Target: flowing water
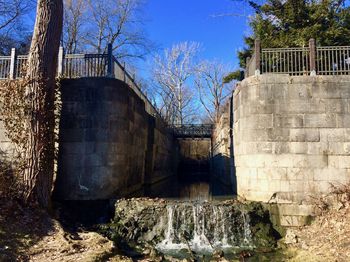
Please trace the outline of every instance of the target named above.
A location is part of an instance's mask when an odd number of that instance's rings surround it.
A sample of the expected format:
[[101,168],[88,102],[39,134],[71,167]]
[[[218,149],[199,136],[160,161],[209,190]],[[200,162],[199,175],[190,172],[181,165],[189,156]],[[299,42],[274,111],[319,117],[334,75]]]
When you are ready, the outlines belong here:
[[184,249],[190,249],[198,253],[211,253],[216,249],[225,250],[235,248],[252,248],[253,246],[250,226],[249,221],[249,217],[244,211],[240,212],[227,205],[202,203],[191,202],[171,205],[166,205],[167,215],[166,219],[167,223],[164,240],[157,244],[156,248],[164,252],[174,251]]

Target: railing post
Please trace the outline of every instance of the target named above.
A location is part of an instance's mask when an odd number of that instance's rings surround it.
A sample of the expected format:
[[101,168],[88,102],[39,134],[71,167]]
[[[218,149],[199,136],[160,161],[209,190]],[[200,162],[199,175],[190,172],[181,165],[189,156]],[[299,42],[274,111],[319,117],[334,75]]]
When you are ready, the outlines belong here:
[[16,69],[15,71],[16,63],[16,50],[17,49],[13,48],[11,50],[11,56],[10,69],[10,73],[9,78],[11,79],[15,79],[16,77]]
[[260,75],[260,64],[261,48],[261,44],[260,39],[255,39],[255,51],[254,49],[255,55],[255,60],[256,58],[255,67],[255,75]]
[[310,59],[310,74],[311,76],[315,76],[316,74],[316,49],[315,38],[314,40],[313,38],[309,40]]
[[114,73],[113,66],[114,62],[113,57],[113,50],[112,45],[110,42],[108,45],[108,58],[107,58],[108,60],[107,65],[108,63],[107,72],[107,76],[111,78],[114,78]]
[[249,77],[249,63],[251,58],[249,57],[246,58],[246,63],[245,76],[244,75],[245,78]]
[[63,69],[64,65],[64,49],[61,45],[59,48],[58,57],[58,61],[57,76],[59,77],[63,76],[64,68]]

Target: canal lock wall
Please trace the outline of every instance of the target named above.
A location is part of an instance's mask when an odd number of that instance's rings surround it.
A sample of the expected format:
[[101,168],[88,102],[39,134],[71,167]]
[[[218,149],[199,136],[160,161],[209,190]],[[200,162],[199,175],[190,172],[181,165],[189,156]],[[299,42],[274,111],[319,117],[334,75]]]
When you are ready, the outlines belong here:
[[[237,194],[244,199],[255,201],[260,201],[271,204],[271,212],[278,217],[282,226],[298,226],[307,223],[310,217],[316,214],[313,198],[328,194],[332,189],[332,185],[336,186],[349,182],[350,178],[350,76],[295,76],[271,74],[250,77],[237,84],[232,100],[233,115],[229,111],[229,106],[225,110],[233,120],[232,125],[225,124],[226,128],[222,128],[222,123],[216,124],[216,133],[223,134],[214,136],[213,144],[222,144],[222,151],[229,155],[230,139],[228,129],[233,129],[234,158],[230,157],[234,162],[234,168]],[[228,181],[232,171],[226,169],[225,173]]]

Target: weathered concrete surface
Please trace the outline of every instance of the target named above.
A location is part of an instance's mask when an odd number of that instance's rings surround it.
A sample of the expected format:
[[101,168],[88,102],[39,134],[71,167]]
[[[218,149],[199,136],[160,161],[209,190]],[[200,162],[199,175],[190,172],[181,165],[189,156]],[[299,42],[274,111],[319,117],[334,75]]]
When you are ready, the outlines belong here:
[[311,206],[299,205],[309,203],[309,196],[329,193],[332,184],[344,183],[350,181],[350,76],[304,76],[272,75],[267,74],[248,78],[239,84],[234,93],[234,136],[235,160],[238,194],[250,200],[280,203],[281,222],[285,225],[299,225],[297,214],[301,216],[314,213]]
[[77,79],[63,80],[61,84],[62,108],[59,132],[59,149],[58,172],[54,194],[56,198],[68,200],[84,200],[116,198],[138,192],[142,193],[144,187],[166,177],[174,174],[172,161],[173,157],[174,140],[165,127],[161,120],[148,114],[145,110],[145,103],[124,83],[116,79],[100,78]]

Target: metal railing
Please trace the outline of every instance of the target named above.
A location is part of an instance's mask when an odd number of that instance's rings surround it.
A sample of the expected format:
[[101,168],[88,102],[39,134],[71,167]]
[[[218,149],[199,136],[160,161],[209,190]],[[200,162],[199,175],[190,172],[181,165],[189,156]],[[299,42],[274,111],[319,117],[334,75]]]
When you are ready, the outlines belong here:
[[350,75],[350,46],[321,46],[317,47],[314,39],[310,39],[308,47],[280,48],[260,48],[260,40],[255,40],[255,46],[252,58],[247,58],[245,74],[245,77],[267,73],[297,75]]
[[[145,102],[145,109],[150,115],[161,117],[157,110],[142,91],[132,76],[128,73],[126,69],[112,54],[112,46],[109,44],[107,54],[64,54],[62,46],[59,51],[57,75],[64,78],[98,77],[108,77],[118,79],[127,83],[132,90]],[[11,56],[0,56],[0,79],[12,79],[21,78],[25,74],[26,64],[28,59],[28,55],[17,55],[15,49],[11,49]]]
[[260,73],[280,73],[294,75],[302,75],[310,73],[309,64],[309,48],[290,48],[286,49],[282,48],[268,49],[261,49],[261,60]]
[[170,129],[173,130],[174,136],[180,138],[201,138],[205,137],[210,138],[212,134],[213,130],[213,125],[211,124],[186,124],[182,125],[174,125],[170,126]]
[[317,47],[316,64],[317,62],[317,73],[324,75],[346,75],[350,74],[350,46],[326,46],[324,47]]

